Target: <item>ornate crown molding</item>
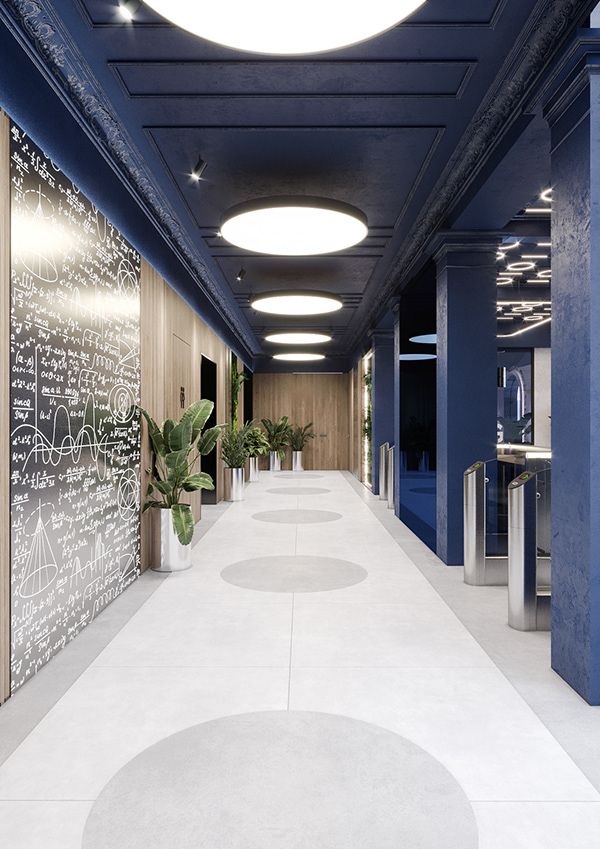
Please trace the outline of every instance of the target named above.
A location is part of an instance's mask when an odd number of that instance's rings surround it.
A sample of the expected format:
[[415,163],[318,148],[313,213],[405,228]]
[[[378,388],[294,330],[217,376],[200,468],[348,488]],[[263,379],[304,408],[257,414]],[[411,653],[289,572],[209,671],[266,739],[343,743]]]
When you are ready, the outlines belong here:
[[524,104],[538,82],[541,75],[555,58],[558,50],[573,27],[597,5],[597,0],[539,0],[520,37],[513,46],[501,69],[424,206],[424,210],[407,236],[395,257],[381,289],[371,299],[371,305],[350,343],[350,349],[356,348],[376,321],[382,305],[387,303],[397,290],[408,282],[413,271],[428,250],[431,240],[448,219],[449,215],[481,169],[514,120],[521,113]]
[[45,0],[5,0],[0,6],[0,16],[36,65],[122,180],[193,277],[202,292],[219,314],[235,337],[241,339],[250,353],[260,351],[256,338],[241,311],[229,303],[213,280],[204,260],[179,222],[176,215],[164,196],[157,188],[142,156],[128,135],[91,69],[50,3]]

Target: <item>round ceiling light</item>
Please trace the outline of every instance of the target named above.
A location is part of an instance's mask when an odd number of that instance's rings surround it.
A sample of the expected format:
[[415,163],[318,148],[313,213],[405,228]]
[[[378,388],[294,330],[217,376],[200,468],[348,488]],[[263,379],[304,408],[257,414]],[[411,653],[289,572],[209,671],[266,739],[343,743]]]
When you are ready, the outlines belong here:
[[417,344],[437,345],[437,334],[426,334],[415,336],[410,338],[410,341]]
[[220,230],[222,237],[230,243],[240,248],[258,253],[285,256],[305,256],[332,253],[352,247],[362,241],[368,235],[367,218],[362,212],[351,205],[327,199],[308,197],[272,197],[240,204],[234,207],[225,214]]
[[257,3],[250,3],[246,0],[225,0],[212,4],[200,3],[196,0],[146,0],[147,5],[174,24],[207,40],[239,50],[280,55],[304,54],[334,50],[364,41],[382,33],[398,24],[424,4],[425,0],[374,0],[370,4],[360,0],[347,0],[342,4],[333,0],[306,0],[299,4],[283,3],[279,0],[261,0]]
[[293,353],[283,353],[274,355],[274,359],[285,361],[302,362],[317,361],[325,359],[324,355],[322,354],[303,352],[295,352]]
[[399,361],[418,361],[433,360],[437,359],[437,356],[433,354],[399,354]]
[[275,292],[256,295],[251,302],[251,307],[257,311],[280,315],[302,316],[324,314],[337,311],[343,307],[342,301],[333,295],[317,292]]
[[332,337],[329,335],[310,332],[287,332],[285,333],[277,333],[271,334],[265,337],[265,341],[277,344],[290,345],[308,345],[332,342]]

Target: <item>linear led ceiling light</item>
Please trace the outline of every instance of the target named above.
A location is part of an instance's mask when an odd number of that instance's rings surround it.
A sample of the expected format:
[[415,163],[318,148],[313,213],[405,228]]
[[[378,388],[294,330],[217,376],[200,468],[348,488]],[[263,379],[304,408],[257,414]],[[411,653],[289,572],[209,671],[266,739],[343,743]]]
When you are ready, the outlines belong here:
[[301,316],[324,314],[339,311],[343,306],[343,302],[334,295],[318,292],[273,292],[256,295],[251,302],[251,307],[257,311],[280,315]]
[[202,178],[202,176],[207,166],[207,164],[200,156],[197,162],[191,173],[191,177],[195,182],[199,182]]
[[329,335],[310,332],[286,332],[284,333],[277,333],[271,334],[265,337],[265,341],[277,344],[290,345],[308,345],[326,343],[330,342],[333,338]]
[[286,256],[305,256],[332,253],[352,247],[364,239],[368,235],[367,218],[362,212],[351,205],[327,199],[310,197],[286,197],[280,196],[258,200],[236,205],[225,214],[220,230],[222,237],[237,247],[257,253]]
[[305,362],[322,360],[326,358],[323,354],[304,352],[296,352],[292,353],[283,353],[274,355],[274,359],[286,361]]
[[373,0],[369,3],[359,0],[344,0],[343,4],[336,0],[306,0],[302,3],[286,3],[281,0],[260,0],[256,3],[245,0],[221,0],[217,3],[202,3],[197,0],[145,0],[149,6],[172,23],[207,40],[242,51],[282,55],[306,54],[334,50],[364,41],[382,33],[400,23],[424,4],[425,0]]

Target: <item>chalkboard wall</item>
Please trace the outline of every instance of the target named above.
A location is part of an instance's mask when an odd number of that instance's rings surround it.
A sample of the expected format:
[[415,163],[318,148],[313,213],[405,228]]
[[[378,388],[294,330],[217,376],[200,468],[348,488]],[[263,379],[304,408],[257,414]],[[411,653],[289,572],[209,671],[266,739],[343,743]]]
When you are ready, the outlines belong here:
[[140,422],[134,407],[140,397],[140,257],[125,239],[17,126],[11,124],[11,544],[12,584],[11,594],[12,686],[13,692],[119,595],[139,575],[139,534]]

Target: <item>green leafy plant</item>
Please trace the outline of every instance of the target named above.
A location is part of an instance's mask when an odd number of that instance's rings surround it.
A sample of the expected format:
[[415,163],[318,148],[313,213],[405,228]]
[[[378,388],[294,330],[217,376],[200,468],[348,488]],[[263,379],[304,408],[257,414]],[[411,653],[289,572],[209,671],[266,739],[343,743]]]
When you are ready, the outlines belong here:
[[227,467],[233,469],[238,468],[242,468],[245,464],[249,454],[247,443],[247,434],[250,426],[246,425],[241,428],[230,425],[224,429],[221,444],[221,456]]
[[269,446],[269,450],[277,453],[282,461],[285,456],[285,450],[290,442],[292,428],[289,424],[289,418],[285,416],[274,422],[267,418],[262,419],[262,424],[265,429]]
[[214,449],[221,432],[221,426],[202,431],[215,405],[208,400],[199,400],[186,410],[178,423],[168,418],[160,427],[145,409],[139,408],[146,421],[154,455],[153,469],[146,469],[150,479],[142,512],[152,508],[167,509],[171,512],[173,528],[182,546],[190,544],[193,536],[194,523],[190,505],[181,502],[182,495],[204,489],[211,490],[215,488],[211,476],[202,472],[193,472],[193,467],[199,458],[208,454]]
[[246,433],[246,445],[249,457],[256,457],[266,455],[269,450],[269,443],[262,429],[251,422]]
[[239,395],[243,382],[248,379],[248,375],[244,372],[238,371],[238,361],[236,355],[232,353],[231,374],[231,418],[232,426],[235,430],[238,426]]
[[291,446],[294,451],[302,451],[309,440],[315,438],[315,434],[312,428],[313,426],[312,421],[303,427],[297,426],[292,429],[290,437],[290,442]]

